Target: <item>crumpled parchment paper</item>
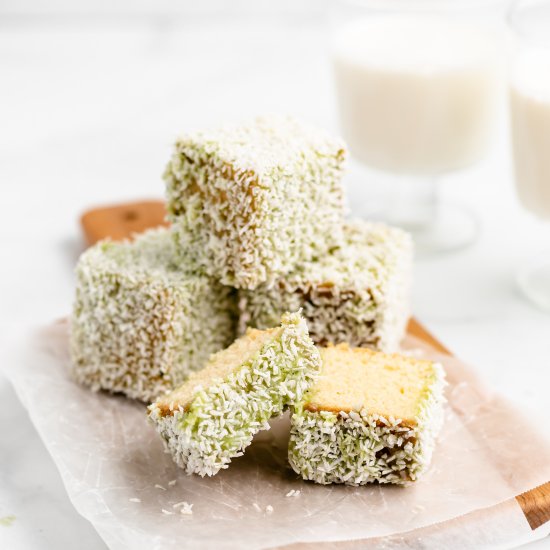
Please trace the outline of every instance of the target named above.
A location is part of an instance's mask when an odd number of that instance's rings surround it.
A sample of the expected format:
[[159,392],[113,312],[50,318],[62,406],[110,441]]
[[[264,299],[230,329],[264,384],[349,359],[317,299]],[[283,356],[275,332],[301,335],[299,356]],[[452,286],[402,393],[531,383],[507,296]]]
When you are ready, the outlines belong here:
[[[525,417],[504,400],[483,388],[469,369],[458,360],[427,350],[422,342],[409,340],[405,346],[441,360],[450,383],[446,393],[445,424],[433,457],[431,468],[417,484],[406,488],[373,485],[364,487],[322,486],[302,481],[289,467],[286,457],[288,416],[271,421],[271,430],[260,433],[244,455],[212,479],[185,475],[164,452],[161,441],[146,419],[145,405],[116,396],[92,392],[75,384],[68,375],[68,324],[60,321],[33,334],[25,342],[24,356],[6,371],[59,470],[69,495],[77,510],[89,520],[112,549],[278,548],[297,543],[317,543],[372,538],[371,543],[390,548],[405,548],[405,537],[396,535],[420,529],[427,536],[427,526],[450,520],[465,522],[463,515],[499,504],[521,522],[517,509],[512,514],[504,501],[550,480],[550,446],[538,423]],[[193,505],[191,514],[180,514],[182,501]]]

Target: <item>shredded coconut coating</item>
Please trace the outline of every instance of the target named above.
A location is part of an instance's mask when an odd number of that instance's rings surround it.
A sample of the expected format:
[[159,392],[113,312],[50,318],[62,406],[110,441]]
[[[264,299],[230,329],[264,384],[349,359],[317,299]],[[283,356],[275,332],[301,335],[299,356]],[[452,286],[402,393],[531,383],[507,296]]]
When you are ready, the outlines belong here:
[[71,335],[72,372],[76,380],[96,391],[102,389],[126,395],[149,403],[158,396],[182,382],[189,373],[202,367],[210,355],[229,344],[235,336],[236,310],[234,291],[217,283],[210,278],[185,272],[174,264],[175,248],[169,231],[163,229],[145,232],[132,243],[101,242],[87,250],[81,257],[76,268],[77,284],[72,320]]
[[335,344],[346,342],[353,347],[370,347],[379,351],[393,351],[397,349],[403,336],[410,313],[410,293],[412,274],[413,245],[410,236],[402,230],[377,223],[352,220],[344,223],[344,243],[313,261],[302,262],[289,274],[280,278],[272,284],[263,284],[254,291],[239,291],[240,326],[238,332],[243,332],[247,325],[262,329],[273,324],[283,311],[302,309],[309,328],[311,338],[319,345]]
[[440,364],[434,364],[434,376],[421,403],[415,426],[406,425],[399,419],[371,414],[366,410],[334,413],[327,411],[311,412],[298,405],[291,417],[291,431],[289,445],[289,461],[293,469],[305,479],[321,484],[339,483],[356,486],[374,482],[406,485],[417,480],[429,465],[437,437],[443,422],[443,391],[446,384],[443,369]]
[[298,313],[284,315],[282,321],[283,331],[263,346],[259,353],[244,359],[242,364],[225,378],[204,389],[198,388],[190,404],[173,404],[171,413],[165,415],[157,402],[149,406],[149,416],[164,441],[166,450],[171,454],[175,462],[189,473],[210,476],[227,467],[232,459],[241,455],[257,432],[269,428],[268,419],[282,413],[289,405],[299,402],[315,380],[320,368],[320,354],[309,337],[305,322]]
[[176,142],[173,155],[164,173],[167,190],[168,211],[180,252],[185,261],[192,261],[208,274],[233,287],[253,289],[262,283],[274,281],[279,275],[289,272],[297,262],[325,254],[340,238],[342,217],[344,213],[344,194],[340,183],[347,154],[343,141],[326,136],[321,130],[304,125],[289,117],[256,118],[250,125],[196,133],[182,137]]

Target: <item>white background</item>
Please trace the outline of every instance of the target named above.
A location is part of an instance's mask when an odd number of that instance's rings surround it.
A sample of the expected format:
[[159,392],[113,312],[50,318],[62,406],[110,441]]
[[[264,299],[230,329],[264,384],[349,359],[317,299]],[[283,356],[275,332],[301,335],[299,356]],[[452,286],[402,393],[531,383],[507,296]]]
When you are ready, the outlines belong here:
[[[324,4],[311,1],[166,2],[76,4],[60,1],[41,6],[31,2],[4,1],[0,9],[0,358],[10,345],[12,335],[69,313],[73,290],[72,268],[83,246],[77,216],[88,206],[135,198],[163,196],[161,174],[174,138],[181,131],[267,112],[288,112],[338,131],[328,56]],[[474,365],[492,386],[547,422],[550,418],[547,390],[550,379],[550,316],[531,307],[515,292],[514,271],[535,253],[550,252],[550,225],[532,219],[516,202],[511,173],[507,124],[503,108],[497,139],[489,157],[473,169],[448,179],[440,188],[444,197],[469,205],[484,222],[481,237],[474,246],[462,252],[417,262],[414,295],[414,313],[459,356]],[[0,517],[15,515],[11,527],[0,526],[0,548],[105,548],[92,527],[71,508],[58,474],[9,384],[0,376]],[[356,174],[347,180],[356,214],[367,208],[373,180]],[[531,548],[550,547],[543,540]]]

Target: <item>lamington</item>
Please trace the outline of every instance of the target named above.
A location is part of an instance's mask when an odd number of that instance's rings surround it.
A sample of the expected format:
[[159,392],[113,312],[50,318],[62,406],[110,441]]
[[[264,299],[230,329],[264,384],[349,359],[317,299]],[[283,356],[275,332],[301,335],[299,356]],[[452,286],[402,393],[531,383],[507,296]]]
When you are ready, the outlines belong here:
[[81,256],[76,269],[77,286],[71,326],[72,373],[77,381],[96,390],[104,389],[150,403],[155,398],[179,384],[193,371],[202,367],[211,354],[227,346],[235,338],[236,322],[236,303],[234,291],[205,276],[186,272],[175,261],[175,246],[168,230],[159,229],[146,232],[131,242],[103,241],[90,248]]
[[404,485],[416,481],[429,465],[436,438],[443,421],[445,374],[440,364],[397,354],[386,354],[363,348],[350,348],[346,343],[321,349],[322,368],[317,382],[294,409],[291,419],[291,432],[289,444],[289,461],[293,469],[305,479],[322,484],[339,483],[351,485],[361,485],[374,482]]
[[309,261],[303,261],[288,274],[280,277],[271,284],[262,284],[254,291],[240,290],[239,295],[240,333],[248,326],[261,329],[272,324],[283,311],[301,308],[307,321],[311,337],[318,345],[335,344],[345,342],[357,347],[369,347],[379,351],[396,351],[404,333],[410,312],[410,293],[412,274],[413,247],[411,237],[402,230],[382,224],[349,219],[344,225],[344,236],[342,245],[333,248],[326,254]]
[[226,467],[232,459],[241,455],[258,431],[269,429],[268,419],[281,413],[287,407],[300,401],[315,379],[320,367],[319,352],[309,337],[305,322],[298,313],[284,314],[280,327],[262,331],[251,329],[226,349],[213,355],[203,370],[192,374],[180,387],[159,399],[149,407],[149,416],[163,440],[166,448],[177,464],[188,472],[210,477]]
[[207,274],[232,287],[252,289],[290,271],[296,263],[324,255],[338,240],[345,208],[341,179],[347,152],[343,142],[327,135],[319,129],[300,123],[293,118],[272,116],[255,119],[247,125],[189,134],[178,139],[164,175],[167,189],[168,216],[173,225],[175,238],[183,261],[193,262]]

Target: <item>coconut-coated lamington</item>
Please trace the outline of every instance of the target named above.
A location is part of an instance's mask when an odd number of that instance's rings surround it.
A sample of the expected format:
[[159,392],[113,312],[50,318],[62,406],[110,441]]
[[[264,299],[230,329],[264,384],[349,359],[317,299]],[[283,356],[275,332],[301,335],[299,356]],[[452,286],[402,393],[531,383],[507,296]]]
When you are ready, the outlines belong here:
[[300,401],[317,376],[320,366],[319,352],[309,337],[305,322],[298,313],[283,315],[281,326],[263,331],[252,329],[226,349],[212,355],[204,370],[192,374],[181,386],[158,400],[149,407],[149,417],[164,441],[166,449],[178,465],[190,473],[210,476],[227,467],[231,460],[241,455],[258,431],[269,428],[268,420],[288,407]]
[[295,408],[291,418],[291,432],[289,444],[289,461],[294,470],[304,478],[321,484],[338,483],[360,485],[373,482],[405,485],[417,480],[429,465],[437,436],[443,421],[445,374],[440,364],[396,354],[386,354],[363,348],[350,348],[346,343],[321,349],[322,368],[317,382]]
[[256,119],[247,125],[190,134],[178,139],[164,175],[167,188],[168,213],[183,262],[193,262],[206,273],[233,287],[253,289],[262,283],[269,283],[289,271],[299,262],[323,255],[338,241],[344,209],[344,201],[341,178],[347,153],[343,141],[328,136],[322,130],[308,126],[288,117],[265,117]]
[[102,389],[125,394],[129,397],[149,402],[181,382],[192,371],[202,367],[211,353],[218,351],[230,343],[235,335],[236,306],[234,292],[205,276],[189,273],[176,265],[173,239],[166,229],[145,232],[133,242],[119,242],[103,241],[90,248],[81,256],[76,269],[77,286],[71,326],[72,373],[77,381],[96,390]]
[[318,344],[348,342],[351,346],[368,347],[381,351],[393,351],[397,349],[405,330],[410,311],[410,293],[412,273],[413,245],[410,236],[402,230],[377,223],[354,220],[344,223],[343,245],[332,248],[330,252],[315,259],[298,264],[291,273],[278,278],[273,284],[262,284],[254,292],[243,290],[239,292],[240,326],[241,333],[247,325],[262,329],[270,325],[285,311],[302,308],[312,339]]

